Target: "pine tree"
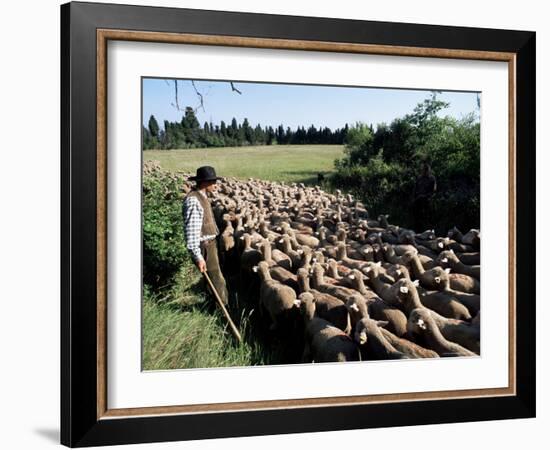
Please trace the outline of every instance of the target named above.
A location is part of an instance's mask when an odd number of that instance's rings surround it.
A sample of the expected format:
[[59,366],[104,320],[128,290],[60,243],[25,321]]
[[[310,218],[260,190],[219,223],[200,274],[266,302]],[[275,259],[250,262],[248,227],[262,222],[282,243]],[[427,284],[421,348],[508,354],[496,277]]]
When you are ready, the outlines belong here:
[[158,137],[159,133],[159,126],[157,121],[153,114],[152,116],[151,114],[148,125],[150,134],[154,137]]

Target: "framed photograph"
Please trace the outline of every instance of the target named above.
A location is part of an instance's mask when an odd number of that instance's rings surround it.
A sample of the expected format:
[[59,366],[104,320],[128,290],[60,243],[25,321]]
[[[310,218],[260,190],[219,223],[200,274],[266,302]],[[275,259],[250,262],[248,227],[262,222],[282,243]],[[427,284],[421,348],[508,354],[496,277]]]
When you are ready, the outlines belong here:
[[73,2],[61,5],[61,205],[61,444],[74,447],[535,417],[535,32]]

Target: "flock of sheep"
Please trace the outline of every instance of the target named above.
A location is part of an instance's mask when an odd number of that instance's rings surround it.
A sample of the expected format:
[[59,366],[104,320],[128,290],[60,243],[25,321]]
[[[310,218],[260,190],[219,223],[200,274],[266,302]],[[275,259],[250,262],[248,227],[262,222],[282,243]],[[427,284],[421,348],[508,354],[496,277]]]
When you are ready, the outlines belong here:
[[[246,182],[227,177],[219,186],[212,199],[213,210],[220,230],[220,256],[225,270],[237,268],[242,287],[247,289],[272,330],[282,329],[293,321],[303,335],[302,362],[328,362],[385,359],[428,358],[451,356],[474,356],[480,354],[480,234],[475,228],[464,234],[455,227],[444,237],[437,237],[432,229],[419,233],[389,223],[387,214],[372,220],[363,205],[349,195],[327,193],[320,188],[250,179]],[[190,184],[185,184],[184,191],[190,190]]]

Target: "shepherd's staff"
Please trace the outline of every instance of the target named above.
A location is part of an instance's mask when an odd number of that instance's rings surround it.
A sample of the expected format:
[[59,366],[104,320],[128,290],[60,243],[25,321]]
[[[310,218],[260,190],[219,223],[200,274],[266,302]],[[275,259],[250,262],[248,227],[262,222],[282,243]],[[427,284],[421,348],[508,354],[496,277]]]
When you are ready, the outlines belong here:
[[214,286],[205,269],[203,273],[209,285],[213,292],[215,297],[225,316],[230,326],[232,332],[235,337],[239,343],[243,342],[241,336],[237,328],[231,318],[217,291]]

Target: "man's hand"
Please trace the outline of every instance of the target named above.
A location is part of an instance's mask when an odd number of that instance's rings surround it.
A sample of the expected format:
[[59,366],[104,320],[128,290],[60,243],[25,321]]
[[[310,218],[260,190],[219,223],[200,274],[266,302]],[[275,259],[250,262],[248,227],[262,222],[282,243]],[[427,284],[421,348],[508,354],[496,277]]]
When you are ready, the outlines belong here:
[[201,260],[197,260],[196,263],[195,263],[200,272],[202,273],[206,272],[206,263],[204,259],[199,259]]

